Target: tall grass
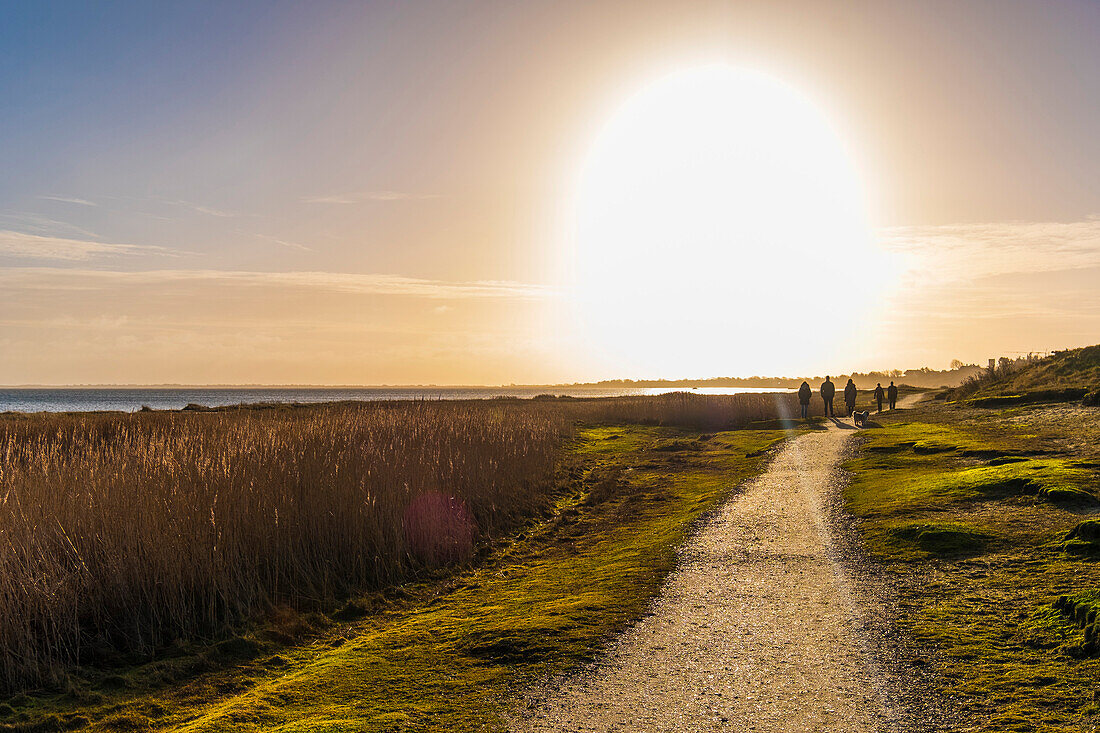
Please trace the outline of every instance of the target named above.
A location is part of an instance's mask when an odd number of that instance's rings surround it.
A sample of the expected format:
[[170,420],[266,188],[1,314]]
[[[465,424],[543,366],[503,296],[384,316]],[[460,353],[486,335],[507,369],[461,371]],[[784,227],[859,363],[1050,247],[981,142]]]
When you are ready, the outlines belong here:
[[304,608],[350,592],[400,581],[424,566],[463,559],[483,538],[504,533],[547,504],[560,448],[576,421],[641,422],[715,428],[737,426],[798,412],[792,395],[668,396],[663,397],[539,402],[373,403],[276,410],[0,417],[0,687],[11,689],[55,680],[69,664],[92,660],[102,648],[146,655],[176,639],[211,635],[280,603]]
[[[577,413],[585,419],[606,422],[619,422],[688,427],[705,430],[741,428],[757,422],[779,419],[796,419],[800,415],[797,394],[784,393],[717,395],[702,395],[684,392],[677,392],[655,396],[618,398],[592,401]],[[816,396],[811,402],[811,414],[822,415],[821,401]]]

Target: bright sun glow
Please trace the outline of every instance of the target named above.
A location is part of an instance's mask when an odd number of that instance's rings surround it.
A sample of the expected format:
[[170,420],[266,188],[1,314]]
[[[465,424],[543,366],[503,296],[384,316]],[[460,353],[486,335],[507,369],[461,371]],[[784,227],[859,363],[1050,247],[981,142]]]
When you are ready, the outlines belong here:
[[870,306],[881,261],[869,235],[861,185],[839,138],[823,115],[796,91],[768,76],[724,66],[711,66],[674,74],[656,81],[625,102],[601,130],[584,163],[577,192],[575,268],[577,303],[590,348],[609,370],[656,376],[698,376],[767,371],[793,362],[819,363],[859,327],[857,320]]

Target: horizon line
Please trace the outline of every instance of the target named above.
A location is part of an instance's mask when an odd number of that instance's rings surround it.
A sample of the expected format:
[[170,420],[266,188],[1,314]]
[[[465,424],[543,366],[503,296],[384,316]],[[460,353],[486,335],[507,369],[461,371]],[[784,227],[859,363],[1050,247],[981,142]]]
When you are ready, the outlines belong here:
[[[546,387],[584,387],[618,383],[656,383],[673,385],[711,382],[720,380],[765,381],[793,380],[823,377],[823,374],[788,376],[781,375],[723,376],[696,378],[635,378],[623,377],[581,382],[486,384],[444,384],[430,383],[408,384],[335,384],[299,383],[89,383],[47,384],[24,383],[0,385],[0,390],[17,389],[254,389],[422,389],[426,388],[443,389],[530,389]],[[886,374],[893,370],[872,370],[864,372],[835,372],[835,376]],[[933,372],[949,372],[958,370],[946,369],[940,370],[928,369]],[[903,374],[924,368],[901,370]],[[980,365],[965,365],[971,368],[980,368]]]

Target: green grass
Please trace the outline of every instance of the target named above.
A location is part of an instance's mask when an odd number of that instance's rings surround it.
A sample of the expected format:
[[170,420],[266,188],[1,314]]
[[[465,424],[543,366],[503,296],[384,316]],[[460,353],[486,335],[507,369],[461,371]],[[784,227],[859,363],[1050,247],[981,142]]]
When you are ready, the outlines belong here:
[[1096,473],[1070,458],[1029,458],[1027,445],[1002,438],[992,439],[945,425],[915,422],[897,423],[864,432],[865,444],[862,456],[848,464],[857,475],[846,497],[849,509],[858,516],[909,516],[915,512],[938,511],[955,504],[1010,497],[1033,496],[1051,501],[1069,501],[1084,504],[1095,504]]
[[1088,519],[1077,524],[1066,536],[1061,546],[1064,551],[1070,554],[1089,557],[1100,557],[1100,520]]
[[976,553],[984,549],[992,538],[990,534],[974,526],[958,523],[931,524],[927,523],[908,523],[894,527],[892,531],[898,540],[911,543],[917,548],[930,554],[943,556]]
[[882,428],[863,432],[863,449],[847,465],[853,476],[844,496],[869,550],[895,578],[899,592],[900,626],[923,647],[930,648],[933,677],[944,696],[960,707],[959,729],[989,731],[1079,731],[1095,724],[1099,710],[1093,696],[1100,678],[1100,628],[1085,615],[1083,624],[1056,606],[1064,594],[1081,607],[1100,599],[1100,565],[1067,551],[1067,543],[1093,542],[1092,526],[1073,532],[1094,508],[1098,479],[1094,461],[1065,439],[1071,433],[1092,430],[1086,425],[1069,426],[1061,416],[1048,431],[1040,414],[1021,407],[996,416],[941,405],[921,409],[918,422],[888,422]]
[[[0,703],[0,721],[27,731],[33,726],[84,727],[90,730],[271,731],[445,730],[454,731],[504,730],[503,714],[523,688],[591,658],[611,636],[641,615],[675,561],[675,551],[697,518],[726,499],[737,485],[763,468],[764,449],[785,437],[782,431],[741,430],[707,435],[671,429],[636,427],[593,427],[582,432],[562,470],[571,477],[552,514],[527,527],[470,570],[410,585],[391,593],[358,600],[328,617],[315,616],[300,646],[272,644],[271,624],[254,629],[219,651],[210,649],[119,671],[109,683],[75,684],[69,692]],[[336,615],[357,620],[337,623]]]
[[1039,390],[1017,394],[1005,394],[983,397],[965,398],[964,403],[970,406],[992,408],[1046,402],[1068,402],[1080,400],[1088,392],[1087,388],[1068,388],[1060,390]]

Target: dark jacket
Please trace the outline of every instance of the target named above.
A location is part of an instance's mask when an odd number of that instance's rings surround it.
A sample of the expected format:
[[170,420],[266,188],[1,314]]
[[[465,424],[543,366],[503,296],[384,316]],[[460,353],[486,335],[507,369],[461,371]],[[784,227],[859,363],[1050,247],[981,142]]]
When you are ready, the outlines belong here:
[[880,385],[875,388],[874,395],[875,400],[881,402],[884,398],[884,393],[883,389]]
[[898,390],[896,386],[892,384],[887,388],[888,398],[892,401],[896,401],[898,394]]
[[830,381],[824,381],[820,388],[820,395],[827,401],[832,400],[835,394],[835,385]]
[[857,389],[852,380],[849,380],[844,390],[844,399],[847,404],[854,404],[857,397]]
[[799,401],[801,405],[807,405],[810,403],[812,395],[812,391],[807,382],[803,382],[798,392]]

